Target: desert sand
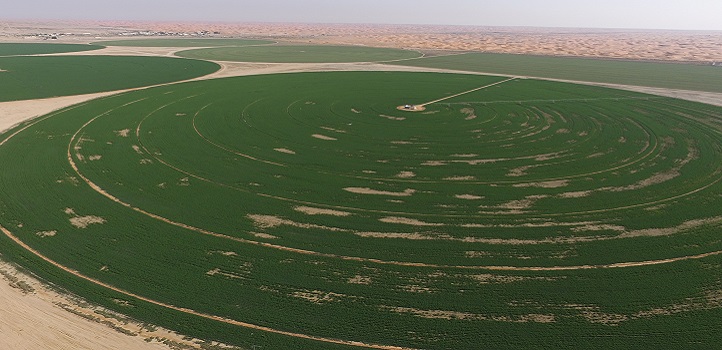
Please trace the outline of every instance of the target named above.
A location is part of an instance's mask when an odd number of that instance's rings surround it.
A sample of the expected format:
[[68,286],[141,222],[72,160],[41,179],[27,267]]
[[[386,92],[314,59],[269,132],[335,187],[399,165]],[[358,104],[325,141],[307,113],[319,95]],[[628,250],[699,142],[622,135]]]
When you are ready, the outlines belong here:
[[186,339],[179,335],[161,328],[146,327],[111,311],[89,305],[70,295],[59,292],[31,277],[18,271],[13,265],[0,261],[0,331],[0,349],[25,350],[47,349],[100,350],[167,350],[171,348],[162,341],[178,345],[184,345],[186,349],[200,348],[199,341]]

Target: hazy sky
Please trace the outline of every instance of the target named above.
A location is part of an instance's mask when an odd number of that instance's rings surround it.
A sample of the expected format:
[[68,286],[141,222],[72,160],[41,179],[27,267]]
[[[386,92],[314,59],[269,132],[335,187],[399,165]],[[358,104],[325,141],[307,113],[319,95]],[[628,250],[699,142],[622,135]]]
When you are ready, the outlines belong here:
[[1,7],[0,19],[75,19],[252,22],[367,23],[442,24],[509,26],[578,27],[722,30],[722,0],[24,0],[19,0]]

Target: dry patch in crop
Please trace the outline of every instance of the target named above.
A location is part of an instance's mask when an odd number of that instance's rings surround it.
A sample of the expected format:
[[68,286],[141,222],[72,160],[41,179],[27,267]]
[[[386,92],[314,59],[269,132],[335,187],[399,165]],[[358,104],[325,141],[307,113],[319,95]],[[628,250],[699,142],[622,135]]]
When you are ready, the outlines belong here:
[[114,131],[115,134],[120,137],[128,137],[130,132],[130,129],[122,129],[124,130],[120,130]]
[[334,132],[339,133],[346,133],[346,131],[345,130],[337,129],[325,126],[321,126],[320,128],[325,130]]
[[296,154],[296,152],[292,150],[284,148],[274,148],[275,151],[282,153],[294,155]]
[[416,176],[416,175],[414,172],[410,171],[402,171],[395,175],[395,177],[400,178],[412,178]]
[[[622,191],[635,190],[662,183],[673,179],[681,175],[680,171],[685,165],[694,160],[699,158],[699,150],[693,147],[689,147],[687,156],[683,159],[677,161],[674,167],[668,170],[657,173],[646,179],[641,180],[636,183],[626,186],[609,188],[609,190],[613,192],[618,192]],[[674,139],[664,141],[662,148],[668,147],[670,144],[674,144]]]
[[406,119],[405,117],[398,117],[386,115],[378,115],[381,117],[391,120],[398,121],[402,121]]
[[465,120],[471,120],[477,118],[477,117],[475,114],[475,110],[472,108],[462,108],[460,111],[461,113],[466,115]]
[[293,210],[309,215],[324,215],[339,216],[343,217],[352,215],[352,213],[343,211],[329,209],[317,208],[305,206],[297,206]]
[[87,228],[89,226],[95,224],[102,224],[106,222],[104,218],[96,216],[78,216],[69,219],[70,223],[74,226],[81,229]]
[[485,274],[477,274],[465,276],[481,284],[506,284],[519,282],[526,281],[556,281],[564,277],[542,277],[520,276],[503,275]]
[[545,195],[531,195],[519,200],[513,200],[505,203],[498,206],[498,208],[503,209],[527,209],[531,207],[537,200],[542,199],[548,197]]
[[400,224],[416,226],[445,226],[441,223],[432,223],[421,221],[416,219],[400,217],[385,217],[378,220],[385,223]]
[[248,232],[255,237],[263,239],[278,239],[278,237],[276,236],[265,233],[257,232]]
[[419,240],[428,240],[451,239],[452,237],[446,234],[424,233],[406,233],[384,232],[354,232],[355,235],[366,238],[398,239]]
[[372,282],[372,278],[367,276],[357,275],[355,275],[347,280],[347,283],[351,284],[366,285],[370,285]]
[[303,290],[299,291],[296,291],[291,294],[291,296],[311,302],[315,304],[323,304],[333,302],[337,302],[346,297],[346,295],[332,292],[325,292],[317,290]]
[[208,254],[211,255],[217,254],[225,256],[237,256],[238,254],[234,252],[230,251],[209,251]]
[[106,222],[105,218],[90,215],[86,216],[80,216],[71,208],[65,208],[64,211],[65,214],[72,216],[69,220],[72,225],[78,228],[84,229],[91,225],[96,224],[102,224]]
[[37,236],[45,238],[46,237],[52,237],[56,235],[57,233],[56,229],[51,231],[40,231],[35,233]]
[[233,279],[243,279],[243,276],[236,274],[222,271],[220,268],[215,268],[206,272],[206,275],[211,276],[215,276],[217,275]]
[[271,215],[252,214],[248,214],[247,217],[253,221],[255,226],[262,228],[274,228],[280,226],[288,226],[307,229],[319,229],[331,231],[348,231],[343,229],[338,228],[306,223],[301,223]]
[[454,197],[458,199],[471,200],[477,200],[482,199],[485,197],[476,195],[468,194],[458,194],[454,196]]
[[528,322],[545,323],[551,323],[555,322],[555,316],[550,314],[529,314],[516,316],[498,315],[487,315],[472,313],[443,310],[427,310],[405,307],[395,307],[383,305],[379,307],[383,310],[401,314],[409,314],[417,317],[429,319],[460,320],[477,321],[481,320],[505,322],[524,323]]
[[568,186],[569,182],[568,180],[556,180],[554,181],[534,182],[530,183],[526,183],[514,184],[513,187],[520,188],[534,187],[539,188],[550,188],[548,189],[564,187]]
[[506,176],[511,177],[520,177],[526,175],[527,175],[526,171],[534,167],[530,166],[526,165],[528,166],[521,166],[510,170],[506,175]]
[[678,226],[666,228],[653,228],[628,231],[620,235],[619,238],[623,238],[645,236],[667,236],[705,225],[719,224],[722,223],[722,216],[718,216],[716,217],[691,220],[684,222]]
[[381,190],[377,190],[369,188],[351,187],[344,188],[345,191],[357,194],[374,195],[381,195],[399,197],[406,197],[411,196],[417,191],[414,189],[405,189],[404,191],[400,192],[387,191]]
[[332,141],[336,141],[337,139],[335,138],[320,134],[313,134],[312,137],[323,140]]
[[426,161],[420,164],[423,166],[443,166],[447,165],[447,163],[443,161]]
[[571,229],[572,232],[578,232],[609,231],[613,231],[622,232],[626,231],[626,227],[618,225],[608,224],[590,224],[572,228]]
[[585,191],[581,191],[565,192],[558,195],[557,196],[557,197],[562,198],[581,198],[589,196],[593,191],[591,190],[587,190]]
[[447,177],[443,178],[443,180],[448,181],[472,181],[476,179],[476,177],[474,176],[449,176],[451,177]]

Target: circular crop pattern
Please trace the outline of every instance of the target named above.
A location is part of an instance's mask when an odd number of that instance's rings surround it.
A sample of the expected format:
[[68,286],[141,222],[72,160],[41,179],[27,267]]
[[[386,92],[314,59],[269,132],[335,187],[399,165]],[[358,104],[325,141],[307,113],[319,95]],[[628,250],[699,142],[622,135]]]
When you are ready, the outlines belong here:
[[421,57],[420,52],[397,49],[354,46],[298,46],[270,45],[268,46],[222,47],[181,51],[175,54],[182,57],[209,60],[245,62],[292,63],[336,63],[359,62],[370,62],[389,61]]
[[263,40],[237,39],[213,38],[181,39],[167,38],[161,38],[157,39],[134,39],[126,40],[102,41],[93,43],[97,45],[110,46],[149,47],[206,47],[229,46],[265,45],[274,43],[273,41]]
[[475,348],[538,348],[542,343],[557,348],[717,344],[722,295],[720,282],[722,181],[721,108],[617,90],[533,80],[447,74],[365,73],[309,73],[248,77],[179,84],[105,98],[54,113],[5,134],[0,145],[0,161],[16,170],[0,174],[2,246],[54,281],[124,313],[197,336],[213,338],[247,347],[288,348],[464,349]]
[[0,56],[10,56],[31,55],[74,52],[97,50],[104,47],[97,45],[73,44],[25,43],[0,43]]

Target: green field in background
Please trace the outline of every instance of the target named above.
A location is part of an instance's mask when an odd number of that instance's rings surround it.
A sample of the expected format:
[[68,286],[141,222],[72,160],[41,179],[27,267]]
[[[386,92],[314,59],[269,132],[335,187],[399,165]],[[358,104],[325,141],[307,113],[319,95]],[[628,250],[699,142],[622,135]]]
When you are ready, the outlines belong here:
[[553,57],[482,53],[468,53],[459,55],[439,56],[391,63],[399,65],[501,74],[605,83],[712,92],[722,92],[722,67],[707,65],[653,62],[643,62],[581,58]]
[[397,49],[368,47],[358,46],[349,46],[274,45],[270,46],[228,47],[188,50],[179,52],[175,54],[182,57],[199,59],[225,61],[252,62],[288,63],[333,63],[356,62],[374,62],[413,58],[421,56],[419,52]]
[[30,55],[62,53],[97,50],[104,47],[97,45],[73,44],[38,43],[0,43],[0,57],[5,56]]
[[0,57],[0,80],[0,102],[4,101],[23,100],[83,94],[133,88],[184,80],[210,74],[220,69],[217,64],[203,61],[161,57],[97,56],[53,56],[51,57]]

